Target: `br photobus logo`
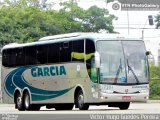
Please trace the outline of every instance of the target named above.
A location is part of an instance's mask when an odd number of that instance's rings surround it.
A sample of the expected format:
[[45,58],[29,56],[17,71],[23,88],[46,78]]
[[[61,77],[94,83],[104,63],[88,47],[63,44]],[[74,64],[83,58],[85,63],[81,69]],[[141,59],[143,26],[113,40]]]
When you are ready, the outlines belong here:
[[117,2],[112,4],[112,9],[115,10],[120,10],[120,4]]
[[117,1],[116,1],[112,3],[112,9],[115,10],[120,10],[121,8],[121,6],[119,2]]
[[134,0],[113,0],[115,1],[111,0],[114,2],[111,2],[112,6],[113,11],[114,10],[129,11],[149,11],[147,10],[151,11],[150,10],[156,11],[158,10],[159,12],[160,8],[160,0],[139,0],[141,1],[137,0],[132,1]]

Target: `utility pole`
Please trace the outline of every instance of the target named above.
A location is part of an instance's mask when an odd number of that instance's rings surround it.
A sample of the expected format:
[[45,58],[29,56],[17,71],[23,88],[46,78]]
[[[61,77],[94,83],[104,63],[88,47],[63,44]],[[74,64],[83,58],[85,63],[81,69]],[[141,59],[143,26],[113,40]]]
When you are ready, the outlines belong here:
[[148,15],[148,19],[147,19],[142,30],[142,38],[144,41],[144,30],[146,25],[147,25],[147,20],[149,22],[149,25],[154,25],[153,20],[153,19],[152,15]]
[[128,7],[127,10],[127,15],[128,27],[128,36],[130,33],[129,28],[130,30],[130,26],[129,23],[130,25],[129,20],[129,16]]
[[107,5],[108,3],[107,2],[109,1],[105,0],[106,8],[107,10]]

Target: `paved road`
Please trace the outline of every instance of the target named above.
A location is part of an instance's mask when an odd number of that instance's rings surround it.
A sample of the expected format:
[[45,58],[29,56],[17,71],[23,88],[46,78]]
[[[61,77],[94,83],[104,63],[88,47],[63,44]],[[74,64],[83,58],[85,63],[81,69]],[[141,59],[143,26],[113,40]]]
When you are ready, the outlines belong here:
[[160,120],[160,102],[156,103],[148,102],[150,103],[133,103],[131,104],[129,109],[127,110],[120,110],[117,108],[110,108],[106,106],[90,106],[89,110],[85,111],[81,111],[77,109],[74,108],[73,110],[69,111],[57,111],[53,109],[47,109],[44,107],[42,107],[40,111],[19,111],[14,108],[14,105],[2,104],[0,104],[0,120],[138,120]]
[[130,108],[127,110],[119,110],[118,108],[114,108],[106,106],[90,106],[89,110],[85,111],[81,111],[76,108],[72,109],[74,110],[68,111],[57,111],[54,109],[46,109],[45,107],[41,107],[41,110],[39,111],[18,111],[18,110],[14,108],[14,105],[2,104],[0,104],[0,114],[8,113],[9,114],[160,114],[160,103],[154,103],[150,102],[148,103],[131,103]]

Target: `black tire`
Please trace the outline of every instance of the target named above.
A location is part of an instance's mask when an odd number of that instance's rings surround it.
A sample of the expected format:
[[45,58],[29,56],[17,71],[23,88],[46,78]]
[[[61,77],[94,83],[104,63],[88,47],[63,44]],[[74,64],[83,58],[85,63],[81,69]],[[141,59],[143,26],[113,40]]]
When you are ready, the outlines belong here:
[[38,105],[34,105],[30,104],[30,96],[28,92],[27,91],[24,95],[24,106],[25,110],[32,111],[39,111],[40,110],[40,106]]
[[124,102],[119,105],[120,110],[127,110],[129,108],[130,104],[130,102]]
[[16,108],[20,111],[24,111],[25,110],[24,103],[24,102],[20,93],[18,93],[20,92],[16,93],[15,98],[15,104]]
[[72,110],[74,105],[75,104],[59,104],[61,105],[56,105],[55,108],[57,110]]
[[82,91],[81,89],[80,92],[79,90],[76,96],[75,101],[77,103],[75,103],[77,107],[81,110],[88,110],[89,106],[89,105],[84,103],[84,95]]

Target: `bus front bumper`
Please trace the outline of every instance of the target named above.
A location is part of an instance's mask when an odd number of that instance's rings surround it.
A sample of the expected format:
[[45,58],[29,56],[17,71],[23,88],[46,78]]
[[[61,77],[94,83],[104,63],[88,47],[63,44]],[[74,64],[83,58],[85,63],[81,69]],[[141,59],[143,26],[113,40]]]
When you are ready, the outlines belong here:
[[144,93],[130,94],[114,94],[102,93],[101,91],[99,98],[100,96],[100,102],[146,102],[149,98],[149,93]]

